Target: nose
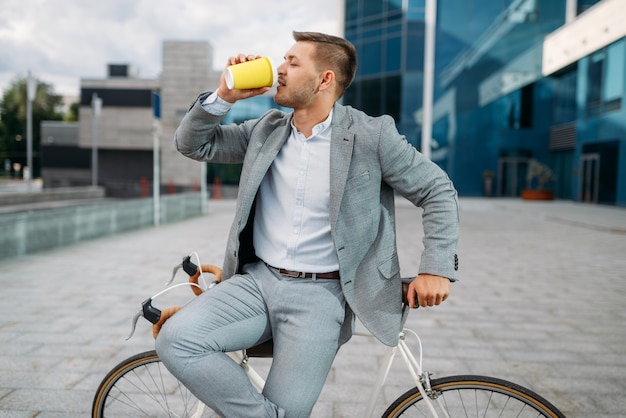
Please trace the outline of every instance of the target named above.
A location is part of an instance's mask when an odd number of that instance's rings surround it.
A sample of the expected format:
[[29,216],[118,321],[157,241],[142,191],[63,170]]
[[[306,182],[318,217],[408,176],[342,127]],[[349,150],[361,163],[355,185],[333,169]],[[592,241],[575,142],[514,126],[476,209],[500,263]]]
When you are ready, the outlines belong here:
[[285,69],[286,61],[283,61],[277,68],[277,74],[279,75],[283,75],[285,73]]

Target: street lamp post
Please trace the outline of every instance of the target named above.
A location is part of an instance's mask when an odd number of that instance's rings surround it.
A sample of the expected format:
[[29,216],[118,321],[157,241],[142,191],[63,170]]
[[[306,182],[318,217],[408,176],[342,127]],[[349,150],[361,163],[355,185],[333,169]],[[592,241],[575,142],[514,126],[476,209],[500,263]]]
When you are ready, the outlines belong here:
[[33,139],[32,102],[35,98],[36,92],[36,81],[32,76],[30,70],[28,70],[26,86],[27,88],[27,96],[26,100],[27,110],[27,165],[28,172],[27,177],[27,189],[30,193],[32,189],[33,165]]
[[154,226],[158,226],[160,223],[160,139],[161,127],[160,120],[161,116],[160,97],[160,93],[156,91],[152,91],[153,124],[153,218]]
[[102,105],[102,100],[95,92],[92,97],[92,141],[92,186],[95,187],[98,185],[98,137],[97,139],[98,131],[97,127]]
[[429,159],[431,158],[432,126],[433,116],[434,57],[435,43],[436,17],[437,7],[437,0],[426,0],[425,15],[425,30],[424,53],[423,82],[423,111],[421,147],[421,151],[424,156]]

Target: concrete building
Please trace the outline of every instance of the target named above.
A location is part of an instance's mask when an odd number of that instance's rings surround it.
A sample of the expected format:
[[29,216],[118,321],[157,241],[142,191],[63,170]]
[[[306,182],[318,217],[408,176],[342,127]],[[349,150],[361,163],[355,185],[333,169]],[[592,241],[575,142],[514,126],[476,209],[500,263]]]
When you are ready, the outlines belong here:
[[90,162],[90,150],[79,146],[79,122],[43,121],[41,125],[41,152],[40,156],[41,166],[41,174],[46,188],[69,187],[79,185],[88,185],[91,177]]
[[[220,73],[212,70],[212,48],[207,41],[163,41],[162,75],[155,79],[141,78],[130,64],[109,64],[106,79],[81,79],[79,119],[77,124],[53,124],[45,121],[42,127],[42,175],[45,187],[89,185],[94,179],[91,167],[97,167],[96,183],[104,187],[108,196],[123,197],[147,196],[151,194],[154,166],[154,140],[158,139],[160,152],[159,163],[161,188],[169,192],[197,189],[200,185],[202,172],[201,165],[197,164],[197,170],[190,169],[190,160],[184,158],[175,151],[172,142],[173,134],[193,99],[200,92],[218,84]],[[101,111],[95,112],[93,102],[95,97],[101,100]],[[95,165],[91,154],[94,147],[98,150]],[[155,111],[154,102],[157,96],[161,107]]]
[[[212,71],[213,48],[206,42],[193,42],[165,41],[163,45],[163,70],[161,76],[161,122],[162,132],[160,136],[161,144],[161,179],[162,183],[179,188],[200,187],[202,171],[199,163],[195,164],[190,160],[181,156],[174,148],[172,141],[175,131],[193,100],[201,92],[214,88],[218,85],[221,72]],[[198,165],[195,171],[189,167]]]

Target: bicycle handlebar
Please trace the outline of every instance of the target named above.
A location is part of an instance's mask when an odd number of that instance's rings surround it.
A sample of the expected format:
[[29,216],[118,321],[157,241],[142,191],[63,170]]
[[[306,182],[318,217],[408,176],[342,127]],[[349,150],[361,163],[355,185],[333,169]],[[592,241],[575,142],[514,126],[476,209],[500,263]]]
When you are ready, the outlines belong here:
[[[171,279],[165,284],[168,286],[172,283],[178,270],[182,268],[189,276],[189,284],[196,297],[205,291],[204,290],[208,289],[221,282],[222,278],[222,270],[218,266],[207,264],[202,264],[199,268],[196,264],[192,262],[190,256],[185,256],[181,263],[174,267]],[[142,302],[141,307],[135,314],[132,320],[130,333],[126,340],[129,340],[134,334],[138,320],[142,316],[147,320],[157,327],[156,334],[164,322],[180,308],[174,310],[169,308],[165,310],[167,314],[165,318],[162,317],[162,311],[152,306],[153,299],[174,287],[170,287],[156,295],[147,299]],[[198,283],[201,273],[210,273],[214,275],[213,281],[204,289]]]

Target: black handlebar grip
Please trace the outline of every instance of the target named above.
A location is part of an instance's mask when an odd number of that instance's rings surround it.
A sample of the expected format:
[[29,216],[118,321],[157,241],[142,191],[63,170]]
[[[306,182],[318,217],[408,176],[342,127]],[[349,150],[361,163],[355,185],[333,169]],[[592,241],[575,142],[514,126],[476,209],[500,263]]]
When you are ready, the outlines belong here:
[[190,258],[190,256],[187,256],[183,258],[182,267],[185,272],[190,276],[192,276],[197,273],[198,269],[198,266],[193,263]]
[[142,303],[143,315],[147,320],[153,324],[157,323],[159,320],[161,315],[161,311],[151,305],[152,299],[153,298],[149,298]]

